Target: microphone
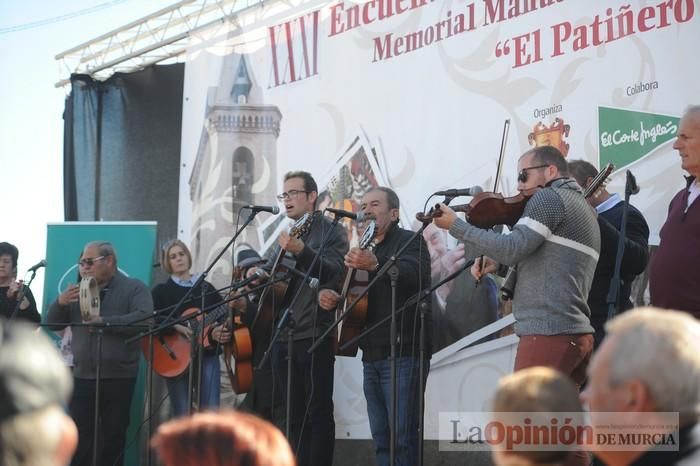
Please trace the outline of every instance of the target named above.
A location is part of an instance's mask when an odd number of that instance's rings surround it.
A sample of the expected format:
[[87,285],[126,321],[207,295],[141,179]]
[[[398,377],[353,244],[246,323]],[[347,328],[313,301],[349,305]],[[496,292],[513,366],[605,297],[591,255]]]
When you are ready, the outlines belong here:
[[267,212],[273,214],[278,214],[280,210],[278,206],[267,206],[251,205],[247,205],[242,208],[246,208],[251,210],[254,212]]
[[473,186],[473,187],[461,189],[451,189],[435,192],[434,195],[441,196],[455,197],[464,196],[474,196],[478,194],[483,192],[483,188],[479,186]]
[[259,279],[268,277],[267,273],[262,269],[257,269],[254,274],[246,278],[239,282],[232,285],[231,288],[238,289],[245,286],[254,281]]
[[[308,276],[310,277],[307,277],[306,282],[310,288],[315,289],[319,288],[318,287],[319,282],[318,278],[312,277]],[[305,277],[305,273],[302,272],[293,268],[288,268],[287,271],[292,274],[298,277],[303,278]]]
[[47,265],[47,261],[44,259],[42,259],[42,260],[33,266],[28,269],[28,272],[35,272],[40,268],[44,267]]
[[333,213],[337,217],[342,217],[349,218],[355,220],[359,222],[363,221],[365,217],[365,213],[360,211],[356,213],[351,212],[339,209],[331,208],[327,208],[324,210]]
[[631,171],[627,170],[626,173],[626,192],[630,194],[631,195],[637,194],[638,193],[640,188],[637,184],[635,176],[633,175]]

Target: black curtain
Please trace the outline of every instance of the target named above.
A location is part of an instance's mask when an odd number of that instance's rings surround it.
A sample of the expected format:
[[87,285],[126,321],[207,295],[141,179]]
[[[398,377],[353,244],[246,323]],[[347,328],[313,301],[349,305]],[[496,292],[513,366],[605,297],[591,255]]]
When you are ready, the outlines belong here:
[[66,101],[64,116],[64,212],[66,221],[136,221],[157,220],[159,245],[167,238],[177,237],[177,227],[184,64],[150,66],[140,72],[115,74],[106,81],[97,81],[86,75],[71,75],[71,92]]

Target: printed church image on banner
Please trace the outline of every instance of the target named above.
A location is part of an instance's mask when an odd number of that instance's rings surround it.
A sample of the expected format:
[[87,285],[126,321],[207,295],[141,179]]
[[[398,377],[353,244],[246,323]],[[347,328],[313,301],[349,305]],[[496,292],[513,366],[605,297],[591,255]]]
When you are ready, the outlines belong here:
[[[225,57],[218,86],[208,89],[204,123],[195,161],[189,181],[192,209],[191,246],[196,270],[203,270],[225,245],[236,231],[237,223],[242,224],[251,212],[245,208],[238,219],[240,207],[251,204],[276,205],[275,194],[277,175],[277,141],[280,130],[281,113],[276,106],[263,104],[262,93],[244,55],[233,53]],[[237,240],[236,244],[259,250],[263,242],[260,220],[256,219]],[[214,269],[214,282],[227,282],[229,265],[221,261],[221,266]]]

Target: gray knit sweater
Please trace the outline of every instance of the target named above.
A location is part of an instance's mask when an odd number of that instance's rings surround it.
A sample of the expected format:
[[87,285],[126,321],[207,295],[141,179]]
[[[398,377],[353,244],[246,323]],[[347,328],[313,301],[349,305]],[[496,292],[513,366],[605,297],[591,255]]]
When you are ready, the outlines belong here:
[[579,186],[572,179],[558,179],[545,188],[540,190],[528,201],[523,215],[514,227],[511,233],[507,235],[477,228],[457,218],[449,233],[502,264],[518,266],[518,277],[513,300],[513,313],[516,320],[515,331],[517,335],[548,335],[593,333],[587,301],[600,249],[600,235],[595,213],[583,197]]

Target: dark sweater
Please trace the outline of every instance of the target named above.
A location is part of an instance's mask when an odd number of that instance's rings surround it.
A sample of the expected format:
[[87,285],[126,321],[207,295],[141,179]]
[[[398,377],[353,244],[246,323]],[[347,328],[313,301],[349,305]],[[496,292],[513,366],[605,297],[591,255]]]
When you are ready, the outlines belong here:
[[[601,331],[607,318],[608,310],[607,297],[615,265],[622,221],[622,217],[624,202],[620,201],[613,207],[599,214],[598,219],[601,235],[601,248],[599,260],[596,267],[591,289],[588,298],[588,303],[591,310],[591,322],[596,332]],[[630,204],[627,219],[623,258],[620,271],[621,285],[619,296],[620,310],[624,311],[633,307],[630,297],[632,283],[635,277],[644,271],[648,262],[648,246],[649,228],[641,212]]]
[[694,181],[694,177],[688,177],[686,188],[678,192],[670,203],[668,217],[660,232],[660,244],[652,259],[650,274],[650,296],[652,306],[686,311],[700,319],[700,289],[698,285],[697,268],[700,263],[700,198],[696,199],[685,211],[688,195],[688,188]]
[[[30,289],[26,287],[25,296],[31,305],[26,309],[20,309],[17,311],[16,318],[36,323],[40,322],[41,318],[38,312],[35,299]],[[17,299],[9,299],[7,296],[8,287],[0,287],[0,316],[9,319],[13,312],[17,303]]]
[[[185,295],[191,289],[189,287],[178,285],[170,277],[168,280],[155,286],[152,291],[154,306],[157,311],[176,305]],[[202,308],[202,296],[201,289],[205,288],[204,305],[208,308],[214,306],[222,302],[222,298],[211,283],[205,281],[193,290],[188,298],[177,310],[173,312],[173,316],[181,316],[184,311],[190,308]],[[168,310],[159,314],[157,320],[162,320],[171,312]]]
[[[396,303],[398,309],[411,297],[423,288],[431,287],[431,270],[429,252],[422,236],[417,236],[396,262],[399,272],[397,284]],[[396,352],[400,356],[418,356],[419,328],[420,321],[415,306],[409,306],[397,319],[397,331],[400,342]],[[391,280],[387,272],[368,292],[367,327],[390,315],[392,308]],[[373,362],[390,356],[390,320],[359,341],[363,352],[363,362]],[[374,251],[381,268],[412,236],[413,232],[394,226],[387,233],[382,242],[378,244]],[[426,355],[432,354],[431,345],[432,333],[430,308],[426,313]],[[370,272],[370,280],[374,279],[376,272]],[[426,301],[429,305],[431,300]]]
[[[168,316],[171,311],[163,309],[176,305],[185,295],[191,288],[179,285],[170,278],[165,282],[157,285],[151,290],[156,311],[165,310],[157,316],[156,321],[161,322]],[[205,281],[194,289],[186,301],[176,310],[171,314],[175,317],[181,316],[183,312],[191,308],[202,309],[202,293],[201,291],[204,287],[204,304],[207,311],[212,312],[216,310],[216,306],[222,302],[222,298],[211,283]],[[227,315],[222,315],[217,321],[222,321]],[[210,348],[209,351],[216,351],[216,348]]]
[[[321,246],[322,242],[326,242],[323,251],[323,257],[317,260],[309,276],[319,278],[318,289],[337,289],[344,270],[344,264],[343,259],[348,250],[348,244],[347,233],[341,225],[337,224],[331,229],[331,220],[317,211],[313,214],[314,218],[309,231],[301,238],[304,243],[304,248],[297,256],[287,253],[285,264],[293,265],[299,272],[306,273],[314,260]],[[318,290],[311,288],[301,281],[299,277],[294,276],[290,281],[282,303],[277,310],[278,313],[290,305],[299,287],[301,287],[300,294],[294,306],[294,319],[296,324],[294,332],[294,340],[306,339],[317,336],[330,326],[334,319],[333,313],[321,310],[318,304],[317,294]],[[272,263],[279,253],[280,248],[278,244],[274,249],[271,258],[263,268],[269,271],[272,267]],[[286,341],[288,337],[286,329],[281,335],[279,341]]]
[[700,464],[700,424],[694,424],[680,429],[678,435],[678,451],[666,451],[651,449],[635,460],[630,466],[695,466]]

